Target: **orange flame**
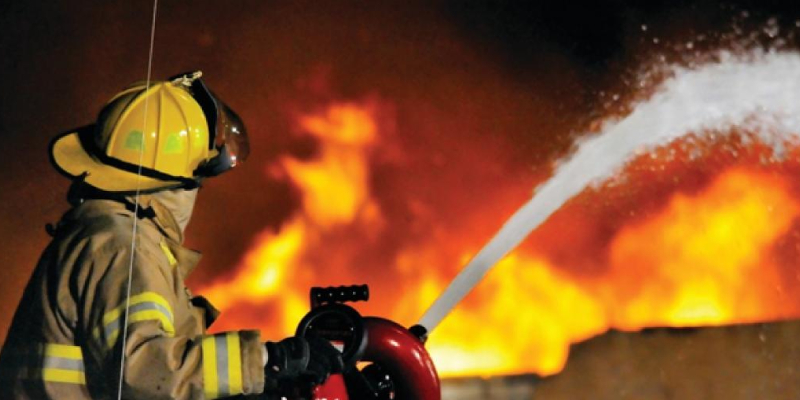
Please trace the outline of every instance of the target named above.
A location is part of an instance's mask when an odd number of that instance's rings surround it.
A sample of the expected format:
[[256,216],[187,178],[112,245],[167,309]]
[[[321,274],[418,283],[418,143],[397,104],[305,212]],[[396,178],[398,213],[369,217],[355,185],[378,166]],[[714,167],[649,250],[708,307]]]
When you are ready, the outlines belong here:
[[[282,324],[271,324],[261,329],[269,336],[278,337],[290,334],[308,309],[305,293],[311,285],[309,273],[303,260],[304,249],[313,248],[325,231],[337,226],[361,221],[371,225],[379,224],[379,211],[368,190],[368,162],[365,150],[375,138],[376,126],[367,108],[349,104],[333,105],[322,115],[308,115],[300,118],[300,129],[320,139],[322,144],[318,157],[307,162],[285,157],[279,163],[283,170],[300,189],[303,196],[302,209],[284,225],[279,233],[265,231],[256,240],[256,244],[245,256],[243,262],[232,278],[216,282],[200,290],[221,310],[227,310],[243,302],[262,304],[269,301],[280,301],[282,309]],[[243,321],[249,325],[253,321]]]
[[374,203],[370,198],[367,182],[368,176],[368,162],[364,149],[375,139],[376,133],[375,123],[368,111],[352,104],[333,105],[324,115],[309,115],[301,118],[300,125],[308,133],[321,140],[323,144],[318,158],[313,161],[300,161],[290,158],[283,158],[281,162],[293,182],[300,188],[303,195],[303,214],[313,223],[321,227],[329,228],[337,224],[345,224],[354,221],[360,212],[368,211],[370,216],[375,216]]
[[[724,170],[703,189],[690,194],[674,191],[665,204],[607,234],[606,239],[582,256],[597,274],[584,276],[560,265],[546,248],[534,251],[527,245],[504,259],[433,334],[427,346],[443,376],[526,373],[555,374],[565,366],[570,345],[612,328],[634,330],[650,326],[688,326],[765,320],[787,316],[771,309],[779,280],[778,267],[770,258],[773,244],[790,229],[800,210],[787,179],[742,167]],[[253,324],[253,315],[237,312],[243,308],[273,311],[258,326],[266,338],[276,339],[291,334],[308,307],[306,296],[309,286],[368,282],[395,291],[395,296],[373,296],[368,309],[404,324],[414,324],[475,250],[464,243],[476,243],[469,233],[435,233],[437,239],[401,247],[388,268],[353,271],[352,266],[363,261],[364,250],[375,244],[349,235],[356,231],[381,232],[386,219],[370,188],[370,151],[381,139],[374,105],[337,103],[320,113],[299,117],[300,130],[319,140],[319,150],[310,161],[284,157],[276,165],[303,194],[300,209],[286,220],[279,232],[262,232],[233,275],[200,290],[228,315],[215,329],[231,329]],[[585,225],[569,227],[579,234],[600,228],[587,220]],[[570,245],[571,234],[549,238]],[[448,252],[462,256],[461,260],[446,260]],[[582,207],[572,203],[565,206],[567,211]],[[541,229],[555,229],[550,222]]]
[[[511,255],[502,260],[471,296],[481,300],[456,309],[432,334],[427,346],[442,376],[508,374],[535,371],[541,374],[552,374],[561,370],[567,357],[570,343],[587,338],[606,328],[602,305],[583,289],[557,271],[543,260],[519,255]],[[445,286],[442,281],[435,290],[430,290],[426,304],[432,303]]]
[[717,325],[731,322],[757,321],[764,318],[771,305],[765,303],[766,293],[779,286],[776,268],[770,264],[768,254],[770,247],[780,235],[786,232],[798,214],[798,204],[790,195],[783,180],[770,176],[738,170],[731,170],[720,175],[712,185],[697,197],[675,194],[665,210],[645,223],[623,228],[611,246],[612,281],[616,288],[628,290],[615,307],[614,325],[628,329],[636,329],[643,326],[658,326]]

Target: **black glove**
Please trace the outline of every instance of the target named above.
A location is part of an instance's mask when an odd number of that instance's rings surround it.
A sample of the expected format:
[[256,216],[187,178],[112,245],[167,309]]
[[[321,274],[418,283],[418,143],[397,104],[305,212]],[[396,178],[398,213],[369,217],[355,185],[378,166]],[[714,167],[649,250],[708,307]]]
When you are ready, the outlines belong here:
[[287,381],[317,385],[322,384],[331,373],[341,372],[343,368],[343,361],[340,352],[333,347],[328,341],[317,337],[304,338],[300,337],[291,337],[278,342],[265,342],[268,354],[268,360],[265,370],[268,386],[279,386]]

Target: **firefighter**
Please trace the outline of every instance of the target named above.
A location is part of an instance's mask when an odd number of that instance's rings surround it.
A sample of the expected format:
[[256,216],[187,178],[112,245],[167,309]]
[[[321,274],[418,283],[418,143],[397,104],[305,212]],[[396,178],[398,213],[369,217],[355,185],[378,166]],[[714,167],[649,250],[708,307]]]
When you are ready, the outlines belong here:
[[262,343],[258,331],[246,330],[207,334],[206,329],[219,313],[201,296],[192,296],[183,282],[199,260],[200,254],[181,245],[201,181],[233,168],[247,157],[249,150],[243,121],[208,89],[196,71],[161,82],[134,84],[115,96],[101,111],[96,124],[59,137],[51,143],[50,156],[57,169],[73,180],[68,197],[72,207],[49,232],[55,237],[45,250],[23,294],[0,356],[0,399],[100,399],[121,397],[127,399],[211,399],[239,395],[256,395],[289,381],[308,385],[322,382],[342,365],[341,354],[323,339],[288,338],[278,342]]

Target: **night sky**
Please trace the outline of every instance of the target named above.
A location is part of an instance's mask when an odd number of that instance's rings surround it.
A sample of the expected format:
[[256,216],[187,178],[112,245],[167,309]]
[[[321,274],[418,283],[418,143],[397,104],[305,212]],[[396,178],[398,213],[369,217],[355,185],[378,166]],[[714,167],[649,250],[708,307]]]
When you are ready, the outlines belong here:
[[[271,178],[265,169],[280,155],[310,156],[316,144],[293,134],[293,116],[338,100],[357,100],[376,96],[392,106],[399,137],[394,138],[415,161],[410,163],[375,163],[375,186],[380,187],[381,177],[404,175],[424,199],[426,186],[413,184],[434,164],[443,170],[441,181],[453,189],[453,196],[474,196],[463,180],[530,182],[530,188],[549,175],[551,162],[568,152],[577,135],[606,111],[599,92],[624,92],[624,80],[644,60],[698,34],[728,32],[734,20],[757,26],[773,16],[783,25],[793,26],[800,13],[776,2],[744,2],[719,4],[715,2],[655,1],[643,6],[621,1],[538,4],[534,2],[361,2],[163,1],[159,3],[152,77],[162,79],[182,71],[202,69],[207,83],[243,117],[250,131],[253,151],[250,160],[238,170],[209,182],[201,192],[195,218],[188,232],[187,245],[204,251],[204,261],[190,283],[202,282],[224,273],[227,266],[235,265],[258,231],[276,226],[298,205],[297,191],[283,180]],[[4,156],[0,158],[0,239],[0,263],[7,271],[0,283],[0,299],[6,304],[0,316],[0,342],[36,260],[48,241],[45,223],[54,223],[67,208],[65,194],[69,183],[48,164],[47,143],[57,134],[92,122],[102,105],[121,88],[146,76],[152,1],[66,2],[19,1],[0,4],[0,130]],[[436,209],[445,206],[432,198],[430,204],[446,220],[470,209]],[[482,147],[491,158],[478,157],[474,149]],[[653,38],[661,38],[661,46],[653,45]]]

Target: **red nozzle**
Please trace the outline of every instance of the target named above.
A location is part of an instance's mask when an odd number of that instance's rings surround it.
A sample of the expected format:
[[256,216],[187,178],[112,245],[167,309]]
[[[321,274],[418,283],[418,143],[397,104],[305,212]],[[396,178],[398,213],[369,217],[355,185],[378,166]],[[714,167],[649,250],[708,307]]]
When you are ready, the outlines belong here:
[[367,333],[367,345],[362,361],[370,361],[378,364],[390,375],[397,391],[396,400],[441,400],[441,394],[440,382],[435,366],[421,340],[407,329],[394,322],[382,318],[372,317],[365,317],[364,322]]

